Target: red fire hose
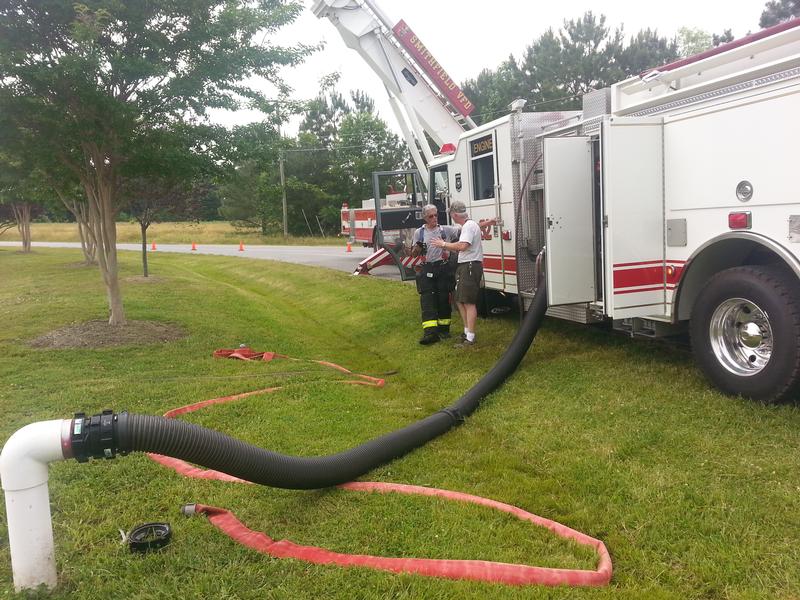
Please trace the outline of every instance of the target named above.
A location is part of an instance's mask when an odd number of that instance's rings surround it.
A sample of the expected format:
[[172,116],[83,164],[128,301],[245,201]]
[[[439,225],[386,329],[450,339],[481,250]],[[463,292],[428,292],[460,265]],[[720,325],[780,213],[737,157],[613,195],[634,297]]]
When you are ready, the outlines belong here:
[[[250,548],[277,558],[292,558],[318,564],[334,564],[342,566],[358,566],[398,573],[406,573],[454,579],[467,579],[515,585],[536,584],[544,585],[593,586],[607,585],[611,579],[612,567],[610,556],[603,542],[558,523],[504,503],[463,493],[427,487],[379,482],[349,482],[336,487],[347,490],[432,496],[490,507],[546,528],[559,536],[593,548],[599,557],[597,570],[560,569],[478,560],[462,560],[397,558],[339,553],[313,546],[302,546],[287,540],[275,541],[264,533],[251,530],[237,519],[233,513],[225,509],[198,504],[185,506],[185,513],[206,513],[210,522],[233,539]],[[149,453],[151,459],[187,477],[249,484],[251,482],[214,470],[198,468],[180,459]],[[195,411],[210,405],[234,401],[253,395],[278,391],[279,386],[207,400],[168,411],[164,416],[170,418]],[[270,352],[256,353],[246,347],[235,350],[218,350],[213,356],[264,361],[288,357]],[[384,380],[356,373],[330,362],[313,361],[351,375],[356,379],[343,382],[383,387]]]

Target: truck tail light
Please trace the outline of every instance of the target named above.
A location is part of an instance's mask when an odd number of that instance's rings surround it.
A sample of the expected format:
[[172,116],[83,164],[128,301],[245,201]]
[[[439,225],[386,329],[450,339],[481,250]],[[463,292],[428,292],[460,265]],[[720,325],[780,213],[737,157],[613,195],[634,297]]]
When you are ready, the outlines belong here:
[[750,229],[752,226],[752,218],[750,212],[733,212],[728,214],[728,224],[730,229]]

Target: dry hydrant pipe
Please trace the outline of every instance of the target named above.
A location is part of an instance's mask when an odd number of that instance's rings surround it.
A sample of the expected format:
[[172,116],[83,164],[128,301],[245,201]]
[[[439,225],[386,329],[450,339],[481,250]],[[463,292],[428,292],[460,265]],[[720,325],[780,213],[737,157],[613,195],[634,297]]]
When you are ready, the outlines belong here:
[[48,487],[48,463],[66,458],[63,448],[64,441],[69,442],[71,420],[52,420],[29,424],[14,433],[4,446],[0,455],[0,478],[5,496],[10,551],[14,584],[16,591],[35,588],[42,584],[51,589],[56,586],[57,581]]

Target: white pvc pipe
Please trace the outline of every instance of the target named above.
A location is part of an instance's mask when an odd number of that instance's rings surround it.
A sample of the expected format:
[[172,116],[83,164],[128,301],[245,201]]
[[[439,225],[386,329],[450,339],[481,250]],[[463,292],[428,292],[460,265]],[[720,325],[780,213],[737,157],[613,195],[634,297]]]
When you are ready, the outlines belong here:
[[48,463],[65,458],[62,447],[62,439],[69,440],[70,420],[53,420],[30,424],[20,429],[11,436],[0,453],[0,478],[5,495],[8,530],[14,585],[16,590],[31,589],[44,585],[51,589],[57,585],[57,578],[48,488]]

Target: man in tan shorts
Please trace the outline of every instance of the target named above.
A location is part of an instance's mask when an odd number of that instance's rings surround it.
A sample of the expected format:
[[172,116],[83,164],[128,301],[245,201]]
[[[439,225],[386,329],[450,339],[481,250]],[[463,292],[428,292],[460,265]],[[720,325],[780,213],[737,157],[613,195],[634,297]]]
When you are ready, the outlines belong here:
[[475,342],[475,326],[477,318],[477,305],[480,294],[481,283],[483,274],[483,255],[481,239],[481,226],[490,226],[496,224],[497,220],[493,219],[482,221],[480,225],[468,217],[466,206],[463,202],[457,200],[452,202],[449,211],[454,222],[462,227],[458,242],[446,242],[441,239],[431,241],[431,245],[450,251],[458,251],[458,263],[456,273],[456,283],[454,293],[454,299],[464,325],[464,332],[461,340],[455,347],[460,348],[472,346]]

